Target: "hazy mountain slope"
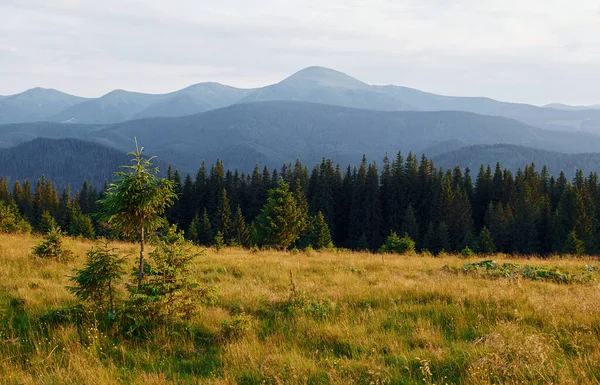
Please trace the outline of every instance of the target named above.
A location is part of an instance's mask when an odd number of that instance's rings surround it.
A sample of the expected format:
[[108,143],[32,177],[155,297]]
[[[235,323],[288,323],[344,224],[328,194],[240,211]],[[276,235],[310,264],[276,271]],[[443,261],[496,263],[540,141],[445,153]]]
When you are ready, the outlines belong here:
[[463,111],[486,115],[501,116],[518,120],[530,125],[549,129],[571,131],[583,131],[600,133],[600,110],[570,110],[539,107],[526,104],[501,102],[489,98],[479,97],[458,97],[437,95],[406,87],[392,86],[374,86],[382,91],[411,105],[423,111]]
[[72,137],[90,140],[125,151],[131,150],[134,137],[152,153],[179,165],[185,171],[195,171],[203,159],[212,162],[219,157],[230,167],[251,170],[256,162],[274,167],[298,158],[309,164],[317,163],[323,156],[330,157],[343,164],[359,162],[363,154],[374,160],[380,160],[385,153],[395,154],[398,150],[439,154],[465,145],[507,143],[566,153],[592,152],[600,149],[600,136],[579,132],[559,132],[532,127],[511,119],[451,111],[433,112],[386,112],[300,102],[259,102],[235,105],[190,116],[168,118],[149,118],[102,126],[95,126],[49,123],[36,123],[0,126],[0,143],[7,147],[39,136],[59,138]]
[[25,123],[0,125],[0,148],[8,148],[40,137],[53,138],[57,139],[62,138],[83,138],[87,136],[89,132],[98,129],[98,126],[90,125],[64,124],[49,122],[36,122],[34,123]]
[[600,109],[600,105],[579,106],[575,106],[558,103],[553,103],[544,106],[542,107],[557,109],[574,111],[587,110],[591,110],[589,109],[595,110]]
[[461,112],[384,112],[354,109],[328,105],[294,102],[261,102],[241,104],[196,115],[176,118],[159,118],[138,120],[113,125],[101,130],[90,132],[89,138],[124,149],[129,149],[131,140],[134,136],[153,152],[190,170],[198,167],[202,159],[213,161],[219,156],[228,166],[248,170],[257,162],[275,166],[298,157],[309,164],[316,163],[324,156],[333,158],[343,164],[359,162],[363,153],[374,159],[381,159],[386,152],[394,154],[399,150],[421,152],[433,146],[460,143],[467,145],[478,144],[510,143],[556,151],[571,152],[594,151],[600,147],[600,136],[590,134],[557,132],[528,126],[513,120]]
[[218,108],[229,106],[247,95],[252,90],[247,90],[226,86],[216,83],[200,83],[170,94],[163,100],[158,101],[136,115],[136,118],[155,117],[169,117],[190,115]]
[[435,164],[448,169],[458,165],[471,168],[472,173],[476,173],[481,164],[495,166],[496,162],[500,162],[502,168],[507,168],[513,171],[524,168],[526,164],[535,163],[539,170],[546,164],[551,175],[557,175],[563,170],[569,179],[575,176],[576,169],[582,169],[585,173],[594,172],[600,172],[600,153],[567,154],[514,145],[502,144],[494,145],[480,145],[468,146],[443,154],[433,157]]
[[126,121],[141,117],[172,116],[180,116],[203,112],[207,110],[226,106],[231,104],[245,95],[247,91],[212,83],[201,83],[175,92],[164,94],[150,94],[138,93],[121,90],[113,91],[99,98],[90,100],[67,109],[51,117],[50,121],[83,123],[92,124],[108,124]]
[[26,122],[32,122],[42,120],[61,111],[86,100],[87,99],[67,94],[53,89],[33,88],[22,93],[10,96],[4,96],[0,98],[0,124]]
[[401,100],[381,92],[369,85],[340,72],[322,67],[310,67],[296,73],[276,84],[255,90],[238,102],[245,103],[261,101],[297,101],[327,104],[348,107],[387,111],[395,111],[412,110],[416,109]]
[[110,124],[139,118],[165,116],[170,117],[194,114],[231,105],[263,101],[299,101],[382,111],[463,111],[486,115],[507,117],[538,127],[556,130],[600,133],[600,109],[589,107],[575,107],[556,104],[551,108],[515,103],[508,103],[482,97],[459,97],[438,95],[402,86],[372,86],[338,71],[321,67],[309,67],[294,74],[278,83],[257,89],[245,90],[214,83],[200,83],[175,92],[154,95],[117,90],[95,99],[86,100],[52,90],[35,89],[16,95],[0,99],[0,123],[47,120],[59,122],[102,124]]
[[[25,180],[36,181],[43,175],[49,178],[60,188],[69,185],[75,188],[79,188],[84,180],[91,181],[97,188],[101,188],[105,180],[112,180],[112,175],[122,165],[129,164],[129,157],[122,151],[111,148],[94,143],[75,139],[57,139],[39,138],[8,149],[0,149],[0,176],[7,177],[13,182],[17,180]],[[163,166],[164,172],[165,162],[157,161],[158,166]]]

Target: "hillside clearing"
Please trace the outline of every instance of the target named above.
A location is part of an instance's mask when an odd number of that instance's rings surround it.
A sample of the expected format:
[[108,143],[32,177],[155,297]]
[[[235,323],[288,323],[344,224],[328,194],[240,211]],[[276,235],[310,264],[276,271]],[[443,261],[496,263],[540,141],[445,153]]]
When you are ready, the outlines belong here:
[[[456,273],[464,264],[482,260],[473,258],[379,255],[344,251],[287,253],[229,248],[218,252],[208,249],[193,265],[193,277],[215,288],[216,303],[205,307],[184,325],[165,325],[144,338],[122,338],[94,325],[40,324],[39,316],[76,303],[65,287],[74,268],[82,267],[83,256],[95,243],[70,238],[65,241],[78,257],[67,263],[32,259],[31,249],[40,239],[33,236],[0,234],[0,383],[7,384],[162,384],[166,383],[251,384],[379,384],[598,383],[600,379],[600,315],[598,259],[530,259],[487,256],[498,263],[553,267],[567,273],[590,272],[592,281],[558,285],[552,281]],[[133,269],[136,244],[114,243],[130,260]]]

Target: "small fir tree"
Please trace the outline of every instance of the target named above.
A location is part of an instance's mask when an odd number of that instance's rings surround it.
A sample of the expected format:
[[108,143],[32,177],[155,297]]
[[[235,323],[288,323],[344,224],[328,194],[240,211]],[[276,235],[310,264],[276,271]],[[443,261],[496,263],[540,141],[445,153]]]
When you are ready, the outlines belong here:
[[188,230],[185,235],[186,235],[186,239],[194,243],[198,243],[199,237],[198,229],[200,225],[200,220],[198,214],[196,214],[193,219],[189,226]]
[[214,239],[214,243],[216,251],[219,252],[225,245],[225,243],[223,235],[221,232],[222,231],[218,231]]
[[451,247],[450,244],[449,234],[448,227],[445,222],[441,222],[438,227],[436,237],[438,248],[437,246],[438,252],[449,252]]
[[39,231],[45,234],[47,233],[55,227],[57,227],[57,224],[55,220],[49,212],[49,211],[45,210],[42,214],[38,227]]
[[565,242],[564,251],[567,254],[581,256],[585,254],[585,250],[584,243],[577,236],[575,229],[569,233],[569,234]]
[[281,181],[278,188],[269,190],[267,202],[256,220],[257,227],[258,243],[263,245],[281,249],[285,249],[295,241],[299,236],[302,229],[303,223],[297,202],[286,183]]
[[194,252],[191,243],[185,240],[182,232],[177,231],[176,226],[170,226],[165,235],[154,237],[152,241],[154,249],[149,255],[146,278],[139,289],[133,290],[131,299],[128,303],[130,309],[148,323],[162,323],[179,318],[189,317],[200,303],[206,292],[200,288],[198,283],[190,278],[189,265],[198,254]]
[[485,225],[480,232],[479,241],[479,249],[481,253],[488,254],[493,253],[497,250],[493,239],[490,232]]
[[74,216],[69,228],[69,234],[73,236],[80,236],[84,238],[91,239],[95,238],[95,230],[92,222],[90,218],[86,215],[79,213]]
[[153,156],[148,159],[143,157],[144,148],[139,148],[135,139],[136,151],[128,153],[132,158],[133,166],[121,166],[126,170],[115,173],[116,179],[107,189],[105,197],[101,202],[104,219],[119,232],[124,235],[136,238],[140,246],[138,269],[138,287],[141,287],[144,274],[144,253],[146,237],[156,231],[164,222],[163,215],[166,209],[172,205],[177,196],[174,191],[173,182],[165,178],[156,177],[159,171],[157,167],[152,166]]
[[22,218],[15,204],[7,204],[3,201],[0,201],[0,233],[31,233],[31,226],[26,220]]
[[415,254],[415,242],[409,237],[407,233],[401,238],[393,231],[388,236],[384,245],[381,247],[380,252],[394,253],[399,254]]
[[319,250],[333,247],[330,231],[324,216],[320,210],[316,217],[313,219],[311,239],[312,239],[311,245],[315,250]]
[[370,249],[370,247],[368,239],[366,234],[364,233],[362,233],[362,234],[359,238],[356,244],[356,250],[363,251],[369,251]]
[[35,257],[50,259],[54,259],[63,262],[70,260],[73,256],[73,252],[65,248],[63,244],[62,235],[60,230],[56,225],[48,231],[42,242],[33,248],[32,252]]
[[102,241],[100,245],[94,248],[87,253],[86,262],[84,268],[75,271],[75,275],[69,278],[75,284],[66,288],[79,299],[105,312],[109,318],[113,318],[115,311],[115,297],[117,292],[115,288],[115,283],[120,281],[125,272],[123,265],[125,262],[125,258],[119,256],[116,248],[109,248],[109,241]]
[[201,225],[198,232],[198,243],[202,245],[208,246],[212,244],[213,240],[213,231],[211,222],[206,207],[203,212],[202,220]]

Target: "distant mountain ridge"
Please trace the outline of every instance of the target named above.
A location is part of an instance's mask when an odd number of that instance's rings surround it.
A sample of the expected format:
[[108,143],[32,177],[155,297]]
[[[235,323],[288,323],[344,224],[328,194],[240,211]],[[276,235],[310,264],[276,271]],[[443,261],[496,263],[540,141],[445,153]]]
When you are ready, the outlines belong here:
[[433,157],[433,163],[446,169],[450,169],[457,165],[470,168],[475,174],[481,165],[490,165],[493,169],[498,161],[503,168],[509,169],[514,172],[519,169],[524,169],[525,165],[535,163],[539,172],[543,166],[547,166],[550,175],[556,176],[563,170],[568,179],[572,179],[578,169],[583,170],[586,175],[592,172],[600,173],[600,153],[586,153],[568,154],[515,145],[503,144],[495,144],[493,145],[479,145],[467,146],[442,154]]
[[211,163],[220,157],[228,167],[250,171],[256,163],[278,168],[282,163],[298,158],[309,165],[318,163],[323,156],[334,158],[342,164],[359,162],[363,154],[378,161],[384,153],[394,154],[398,151],[437,154],[447,152],[467,145],[506,143],[565,153],[593,152],[600,148],[600,136],[581,132],[565,132],[539,129],[511,119],[453,111],[430,112],[418,111],[377,111],[301,102],[284,102],[279,101],[239,104],[194,115],[166,118],[149,118],[108,125],[81,125],[50,123],[36,123],[0,126],[0,143],[6,147],[38,137],[75,138],[91,141],[129,152],[134,136],[153,154],[177,164],[186,172],[195,172],[203,159]]
[[[181,90],[165,94],[145,94],[119,90],[113,91],[99,98],[86,99],[64,94],[53,90],[53,94],[46,94],[37,89],[27,91],[21,94],[0,98],[0,124],[38,121],[40,120],[88,124],[109,124],[147,117],[174,117],[194,114],[238,104],[265,101],[297,101],[383,111],[462,111],[485,115],[500,116],[518,120],[532,126],[563,131],[581,131],[600,133],[600,109],[555,105],[540,107],[526,104],[502,102],[483,97],[459,97],[438,95],[406,87],[370,85],[338,71],[321,67],[308,67],[275,84],[255,89],[241,89],[214,83],[200,83]],[[17,102],[23,99],[28,102]]]

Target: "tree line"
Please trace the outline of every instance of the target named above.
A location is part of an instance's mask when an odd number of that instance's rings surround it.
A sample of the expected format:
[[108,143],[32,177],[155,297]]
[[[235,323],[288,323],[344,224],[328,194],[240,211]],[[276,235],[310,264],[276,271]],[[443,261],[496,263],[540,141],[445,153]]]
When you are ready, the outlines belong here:
[[[166,179],[171,182],[177,198],[165,212],[166,220],[184,230],[186,238],[198,244],[220,247],[224,245],[290,247],[304,248],[310,246],[317,248],[334,246],[360,250],[378,251],[392,233],[411,238],[417,250],[435,253],[460,251],[466,248],[481,253],[496,252],[545,255],[554,253],[591,254],[600,251],[600,185],[596,172],[585,177],[580,169],[571,181],[562,172],[558,177],[550,176],[545,166],[539,171],[533,163],[514,173],[496,164],[495,168],[482,166],[474,178],[468,168],[456,167],[450,170],[439,169],[424,154],[420,159],[412,152],[405,158],[400,152],[392,159],[385,157],[381,165],[363,158],[360,165],[343,168],[328,158],[310,170],[298,160],[273,170],[256,166],[251,174],[227,169],[220,160],[209,167],[203,162],[195,176],[181,174],[169,167]],[[86,182],[73,197],[68,187],[59,194],[51,182],[42,177],[33,189],[29,181],[9,187],[6,179],[0,180],[0,200],[8,207],[12,207],[37,230],[42,231],[53,221],[70,234],[91,237],[108,234],[110,227],[95,215],[105,190],[98,191]]]

